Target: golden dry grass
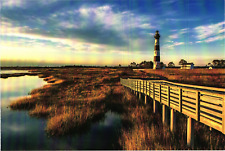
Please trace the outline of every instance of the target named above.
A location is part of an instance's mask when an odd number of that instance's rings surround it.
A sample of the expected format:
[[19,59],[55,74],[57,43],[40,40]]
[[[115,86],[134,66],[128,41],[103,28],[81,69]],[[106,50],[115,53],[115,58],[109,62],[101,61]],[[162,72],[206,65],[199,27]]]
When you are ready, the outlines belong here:
[[[177,132],[173,134],[169,130],[168,126],[163,126],[161,120],[161,115],[159,114],[154,115],[150,104],[144,106],[143,102],[139,101],[135,95],[121,85],[119,81],[119,77],[148,78],[161,78],[159,76],[173,80],[181,79],[181,77],[185,77],[186,81],[196,79],[203,79],[207,77],[213,78],[211,71],[207,71],[203,74],[204,71],[200,70],[193,70],[190,74],[185,71],[165,70],[146,72],[139,71],[135,72],[123,69],[93,68],[89,68],[85,69],[81,68],[72,68],[70,69],[56,69],[52,70],[46,69],[41,70],[43,77],[51,76],[57,79],[63,79],[62,83],[45,86],[31,91],[31,97],[16,101],[9,106],[13,109],[25,109],[29,110],[29,115],[37,117],[43,117],[47,119],[46,132],[50,135],[63,135],[70,134],[74,132],[79,132],[88,127],[89,127],[92,121],[99,120],[106,111],[110,110],[120,113],[123,125],[120,133],[120,139],[118,140],[122,149],[131,150],[150,150],[155,149],[159,150],[182,149],[191,149],[186,146],[186,121],[184,116],[177,115]],[[200,141],[196,143],[197,145],[196,149],[209,149],[209,132],[207,128],[197,123],[195,124],[196,136]],[[212,146],[213,149],[224,149],[225,138],[223,134],[213,133]],[[214,75],[221,76],[216,82],[223,81],[221,73],[224,74],[224,72],[214,70]]]
[[41,69],[42,75],[41,77],[45,77],[44,80],[51,82],[62,79],[62,82],[49,85],[45,86],[41,88],[35,89],[30,92],[31,97],[18,100],[10,105],[11,109],[28,109],[31,116],[47,118],[48,122],[46,128],[47,133],[51,135],[63,135],[80,128],[85,125],[90,125],[90,121],[96,118],[100,115],[105,113],[106,109],[105,104],[109,99],[112,94],[113,96],[112,90],[115,86],[119,84],[119,77],[120,71],[113,69],[91,68],[87,69],[79,68],[73,68],[71,69]]
[[157,75],[165,78],[171,81],[179,82],[189,84],[193,84],[206,86],[221,87],[225,88],[225,70],[223,69],[193,69],[189,70],[177,69],[169,69],[161,70],[145,69],[144,72],[153,75]]

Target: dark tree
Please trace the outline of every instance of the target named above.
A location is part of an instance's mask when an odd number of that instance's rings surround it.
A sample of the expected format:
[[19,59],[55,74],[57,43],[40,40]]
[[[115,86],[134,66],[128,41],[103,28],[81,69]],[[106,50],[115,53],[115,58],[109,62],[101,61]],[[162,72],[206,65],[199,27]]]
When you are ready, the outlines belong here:
[[168,67],[175,67],[175,64],[173,62],[169,62],[168,65]]
[[183,59],[182,58],[179,62],[179,65],[183,65],[183,64],[187,63],[187,61]]
[[160,62],[160,67],[161,69],[166,66],[163,62]]
[[151,61],[143,61],[140,63],[140,67],[145,68],[153,68],[153,62]]
[[225,60],[222,59],[222,60],[215,59],[217,60],[213,60],[212,64],[214,65],[212,66],[219,67],[225,67]]

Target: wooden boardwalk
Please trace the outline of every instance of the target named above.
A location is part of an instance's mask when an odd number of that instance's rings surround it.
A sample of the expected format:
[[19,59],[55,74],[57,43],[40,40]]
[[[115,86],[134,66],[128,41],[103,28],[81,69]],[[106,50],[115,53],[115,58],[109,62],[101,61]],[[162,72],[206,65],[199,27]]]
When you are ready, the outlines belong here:
[[163,80],[153,80],[131,79],[122,79],[121,77],[120,81],[122,85],[130,89],[137,95],[141,98],[144,94],[146,103],[148,97],[152,98],[153,102],[153,111],[157,112],[159,104],[163,105],[162,106],[162,119],[164,124],[168,123],[169,119],[169,115],[168,110],[170,110],[170,127],[171,131],[175,131],[176,120],[175,111],[179,112],[188,116],[187,125],[187,144],[190,146],[194,146],[193,138],[194,136],[194,131],[193,124],[194,120],[198,121],[225,134],[225,89],[221,88],[218,88],[199,86],[185,84],[175,83]]

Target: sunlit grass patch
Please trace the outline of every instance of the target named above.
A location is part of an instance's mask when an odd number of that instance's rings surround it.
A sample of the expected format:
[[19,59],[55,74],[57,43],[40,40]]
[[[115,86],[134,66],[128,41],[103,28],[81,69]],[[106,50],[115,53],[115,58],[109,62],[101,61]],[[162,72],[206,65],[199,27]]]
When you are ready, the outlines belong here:
[[36,103],[36,99],[29,97],[25,97],[23,98],[22,98],[13,102],[10,104],[10,108],[15,110],[19,109],[17,110],[29,109],[34,108]]
[[36,104],[35,108],[33,110],[29,111],[29,115],[37,117],[47,117],[51,114],[55,112],[56,108],[55,106],[45,107],[47,106],[41,105]]
[[94,109],[90,108],[85,108],[85,107],[81,109],[75,108],[77,109],[73,109],[67,110],[69,109],[64,107],[63,109],[67,109],[60,114],[57,114],[48,120],[46,130],[48,134],[53,135],[62,135],[67,134],[70,132],[82,130],[84,127],[89,126],[90,126],[90,122],[95,119],[95,118],[101,114],[105,113],[105,111],[103,108],[99,108],[98,112]]

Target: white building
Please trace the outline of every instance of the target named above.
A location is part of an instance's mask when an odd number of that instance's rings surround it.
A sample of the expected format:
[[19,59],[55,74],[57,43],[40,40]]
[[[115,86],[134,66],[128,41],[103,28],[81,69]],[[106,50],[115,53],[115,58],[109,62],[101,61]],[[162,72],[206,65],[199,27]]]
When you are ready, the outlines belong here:
[[192,63],[185,63],[181,65],[181,69],[194,69],[194,64]]

